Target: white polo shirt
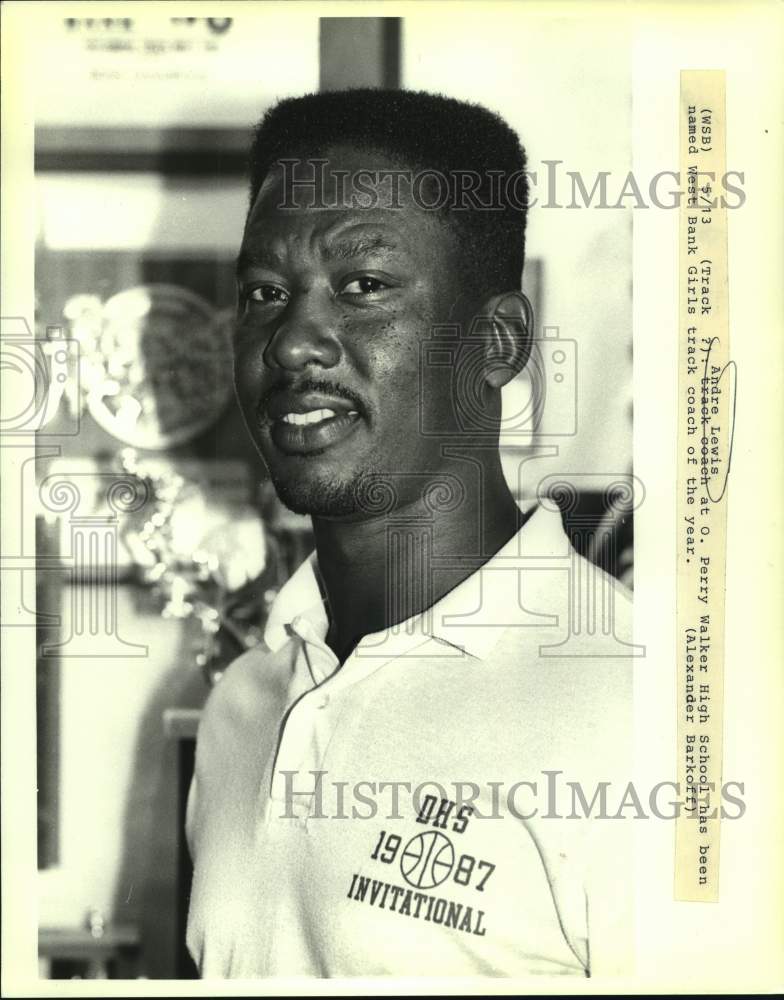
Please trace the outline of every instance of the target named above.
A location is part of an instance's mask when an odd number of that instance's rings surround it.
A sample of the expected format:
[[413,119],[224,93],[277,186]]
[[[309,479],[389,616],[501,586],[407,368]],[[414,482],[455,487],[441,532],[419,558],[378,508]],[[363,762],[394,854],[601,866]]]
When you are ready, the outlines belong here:
[[311,555],[282,589],[269,616],[264,644],[235,660],[208,699],[198,734],[195,775],[188,802],[187,833],[194,862],[187,945],[204,977],[464,976],[589,975],[626,969],[631,877],[625,846],[630,820],[584,820],[571,782],[577,782],[588,804],[602,781],[616,790],[631,779],[631,606],[626,590],[572,550],[557,513],[539,506],[514,538],[481,568],[426,612],[397,627],[364,637],[342,666],[324,641],[328,623]]

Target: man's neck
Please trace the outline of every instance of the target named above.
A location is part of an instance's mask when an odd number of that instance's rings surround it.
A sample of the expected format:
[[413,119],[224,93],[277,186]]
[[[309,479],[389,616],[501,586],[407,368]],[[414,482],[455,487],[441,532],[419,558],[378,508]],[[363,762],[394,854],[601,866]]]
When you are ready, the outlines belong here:
[[402,622],[431,606],[484,564],[517,532],[527,518],[518,507],[502,475],[499,462],[490,475],[485,468],[478,489],[468,490],[457,506],[442,497],[441,510],[436,495],[428,502],[418,499],[383,516],[367,520],[347,522],[313,518],[320,579],[325,590],[330,621],[327,642],[342,663],[362,637]]

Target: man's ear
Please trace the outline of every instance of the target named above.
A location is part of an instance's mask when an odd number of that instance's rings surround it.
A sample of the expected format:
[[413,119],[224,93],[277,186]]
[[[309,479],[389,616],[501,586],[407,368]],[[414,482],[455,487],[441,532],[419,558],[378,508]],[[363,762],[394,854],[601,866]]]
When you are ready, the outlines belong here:
[[512,291],[495,296],[488,302],[483,313],[490,321],[490,325],[486,355],[486,366],[485,379],[492,388],[500,389],[514,378],[527,364],[531,352],[533,336],[533,310],[529,300],[522,291]]

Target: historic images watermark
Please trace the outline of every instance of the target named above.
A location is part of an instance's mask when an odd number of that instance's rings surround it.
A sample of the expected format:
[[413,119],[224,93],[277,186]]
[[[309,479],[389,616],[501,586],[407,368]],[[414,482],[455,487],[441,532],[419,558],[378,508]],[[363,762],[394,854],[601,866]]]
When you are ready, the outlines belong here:
[[[30,580],[38,573],[65,574],[75,586],[71,587],[71,633],[56,643],[44,644],[39,652],[42,657],[87,657],[92,658],[147,657],[149,647],[122,638],[118,612],[118,556],[120,517],[142,507],[150,500],[146,484],[136,477],[111,473],[86,475],[77,471],[48,475],[37,484],[35,464],[41,457],[58,457],[62,451],[57,438],[78,435],[81,427],[78,412],[58,424],[56,434],[46,429],[60,411],[63,395],[78,394],[80,371],[79,344],[65,335],[61,327],[48,327],[45,339],[36,339],[23,317],[3,318],[0,341],[0,364],[5,385],[0,444],[7,458],[14,458],[20,471],[18,483],[7,482],[4,492],[5,516],[19,527],[11,539],[14,548],[0,554],[3,602],[2,628],[36,627],[43,620],[27,598]],[[36,550],[35,518],[38,513],[67,523],[67,549],[54,558],[43,558]],[[96,484],[103,500],[101,512],[84,511],[86,496],[93,500]],[[46,445],[35,441],[38,434],[46,434]]]
[[455,781],[451,782],[396,780],[333,780],[327,770],[281,770],[283,796],[276,804],[283,820],[301,816],[305,806],[308,819],[357,820],[380,818],[395,820],[414,814],[418,822],[443,829],[456,823],[464,829],[469,820],[501,820],[508,817],[518,820],[574,820],[591,819],[606,820],[693,819],[698,825],[708,818],[741,819],[746,811],[744,781],[726,780],[718,787],[713,782],[697,787],[665,779],[647,787],[639,787],[633,782],[598,781],[592,784],[570,778],[562,770],[548,769],[521,780]]
[[[354,171],[330,169],[327,157],[305,158],[283,158],[276,162],[283,179],[284,197],[277,207],[284,210],[399,209],[410,202],[423,211],[524,211],[536,207],[544,209],[678,209],[689,196],[690,177],[678,170],[666,169],[646,177],[639,177],[631,171],[621,175],[606,170],[589,174],[567,168],[563,160],[542,160],[542,170],[521,170],[509,173],[499,170],[478,171],[466,169],[453,170],[367,167]],[[714,191],[713,204],[728,209],[741,208],[746,200],[744,171],[729,170],[719,174],[710,170],[697,170],[699,184],[710,182]]]

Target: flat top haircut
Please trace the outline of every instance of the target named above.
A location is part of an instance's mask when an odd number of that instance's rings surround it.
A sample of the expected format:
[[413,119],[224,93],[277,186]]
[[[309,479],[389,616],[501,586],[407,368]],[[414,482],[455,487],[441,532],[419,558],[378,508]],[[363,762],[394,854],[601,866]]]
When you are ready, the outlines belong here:
[[[354,89],[311,94],[282,100],[268,110],[256,128],[250,155],[251,207],[268,172],[282,159],[323,157],[334,146],[350,146],[362,151],[381,152],[415,173],[433,171],[448,179],[450,195],[439,212],[450,221],[457,240],[463,289],[478,298],[520,289],[524,259],[526,212],[528,193],[525,153],[516,134],[501,117],[482,106],[431,93],[400,90]],[[479,180],[470,182],[465,178],[469,171]]]

